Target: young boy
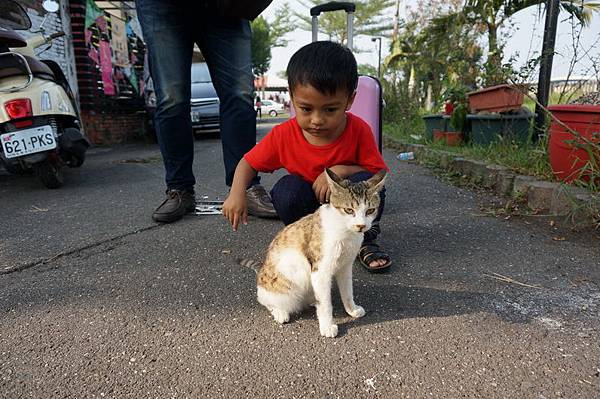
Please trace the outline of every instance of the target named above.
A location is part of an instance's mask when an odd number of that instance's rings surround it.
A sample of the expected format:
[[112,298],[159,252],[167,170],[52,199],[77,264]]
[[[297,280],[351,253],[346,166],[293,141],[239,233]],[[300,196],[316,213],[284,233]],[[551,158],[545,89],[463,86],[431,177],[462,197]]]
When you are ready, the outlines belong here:
[[[367,123],[348,112],[355,98],[358,79],[356,60],[350,50],[334,42],[322,41],[306,45],[293,55],[288,65],[287,72],[291,100],[296,111],[296,117],[273,128],[271,132],[243,157],[236,169],[230,193],[223,206],[223,214],[231,223],[235,232],[240,223],[247,224],[247,210],[245,190],[257,172],[271,172],[285,167],[289,174],[276,183],[271,192],[272,202],[281,220],[287,225],[313,212],[330,198],[324,168],[329,168],[339,176],[355,182],[366,180],[382,169],[388,169],[379,153],[371,130]],[[381,201],[379,211],[371,229],[367,231],[359,255],[360,262],[369,271],[380,272],[389,268],[392,259],[374,242],[380,230],[379,223],[384,206],[385,194],[384,190],[380,193]]]

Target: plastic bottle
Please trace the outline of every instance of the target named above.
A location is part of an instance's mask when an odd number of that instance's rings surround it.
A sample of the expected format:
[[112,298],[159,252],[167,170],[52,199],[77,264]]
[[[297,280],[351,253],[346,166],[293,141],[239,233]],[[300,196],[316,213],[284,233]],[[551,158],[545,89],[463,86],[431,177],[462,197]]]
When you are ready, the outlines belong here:
[[399,153],[396,158],[399,160],[403,161],[414,160],[414,153],[412,152],[406,152],[402,153]]

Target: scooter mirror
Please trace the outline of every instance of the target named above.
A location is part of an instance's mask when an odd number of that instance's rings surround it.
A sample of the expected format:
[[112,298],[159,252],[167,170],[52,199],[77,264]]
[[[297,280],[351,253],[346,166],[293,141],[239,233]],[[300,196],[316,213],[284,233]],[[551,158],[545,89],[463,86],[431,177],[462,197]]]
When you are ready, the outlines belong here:
[[42,4],[42,6],[46,12],[53,13],[58,11],[59,9],[59,3],[53,0],[44,0]]

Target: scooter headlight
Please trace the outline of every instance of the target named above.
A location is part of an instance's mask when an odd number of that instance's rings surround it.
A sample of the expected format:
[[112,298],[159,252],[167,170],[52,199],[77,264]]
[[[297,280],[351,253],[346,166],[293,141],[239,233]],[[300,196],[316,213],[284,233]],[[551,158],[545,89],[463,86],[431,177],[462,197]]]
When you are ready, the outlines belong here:
[[50,94],[47,91],[43,91],[41,95],[41,110],[44,111],[48,111],[52,109],[51,100]]

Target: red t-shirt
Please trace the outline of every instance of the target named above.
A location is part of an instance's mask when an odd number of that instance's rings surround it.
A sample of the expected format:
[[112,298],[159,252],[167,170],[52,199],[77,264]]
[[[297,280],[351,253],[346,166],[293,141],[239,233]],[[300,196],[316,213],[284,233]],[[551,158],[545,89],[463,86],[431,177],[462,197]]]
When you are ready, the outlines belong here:
[[254,148],[244,155],[244,159],[249,163],[251,167],[260,172],[272,172],[279,169],[284,168],[291,174],[300,176],[312,184],[325,168],[337,165],[359,165],[374,174],[383,169],[389,170],[378,150],[370,127],[366,122],[351,113],[347,113],[347,124],[341,136],[329,145],[317,146],[309,143],[304,136],[295,118],[289,120],[273,128]]

